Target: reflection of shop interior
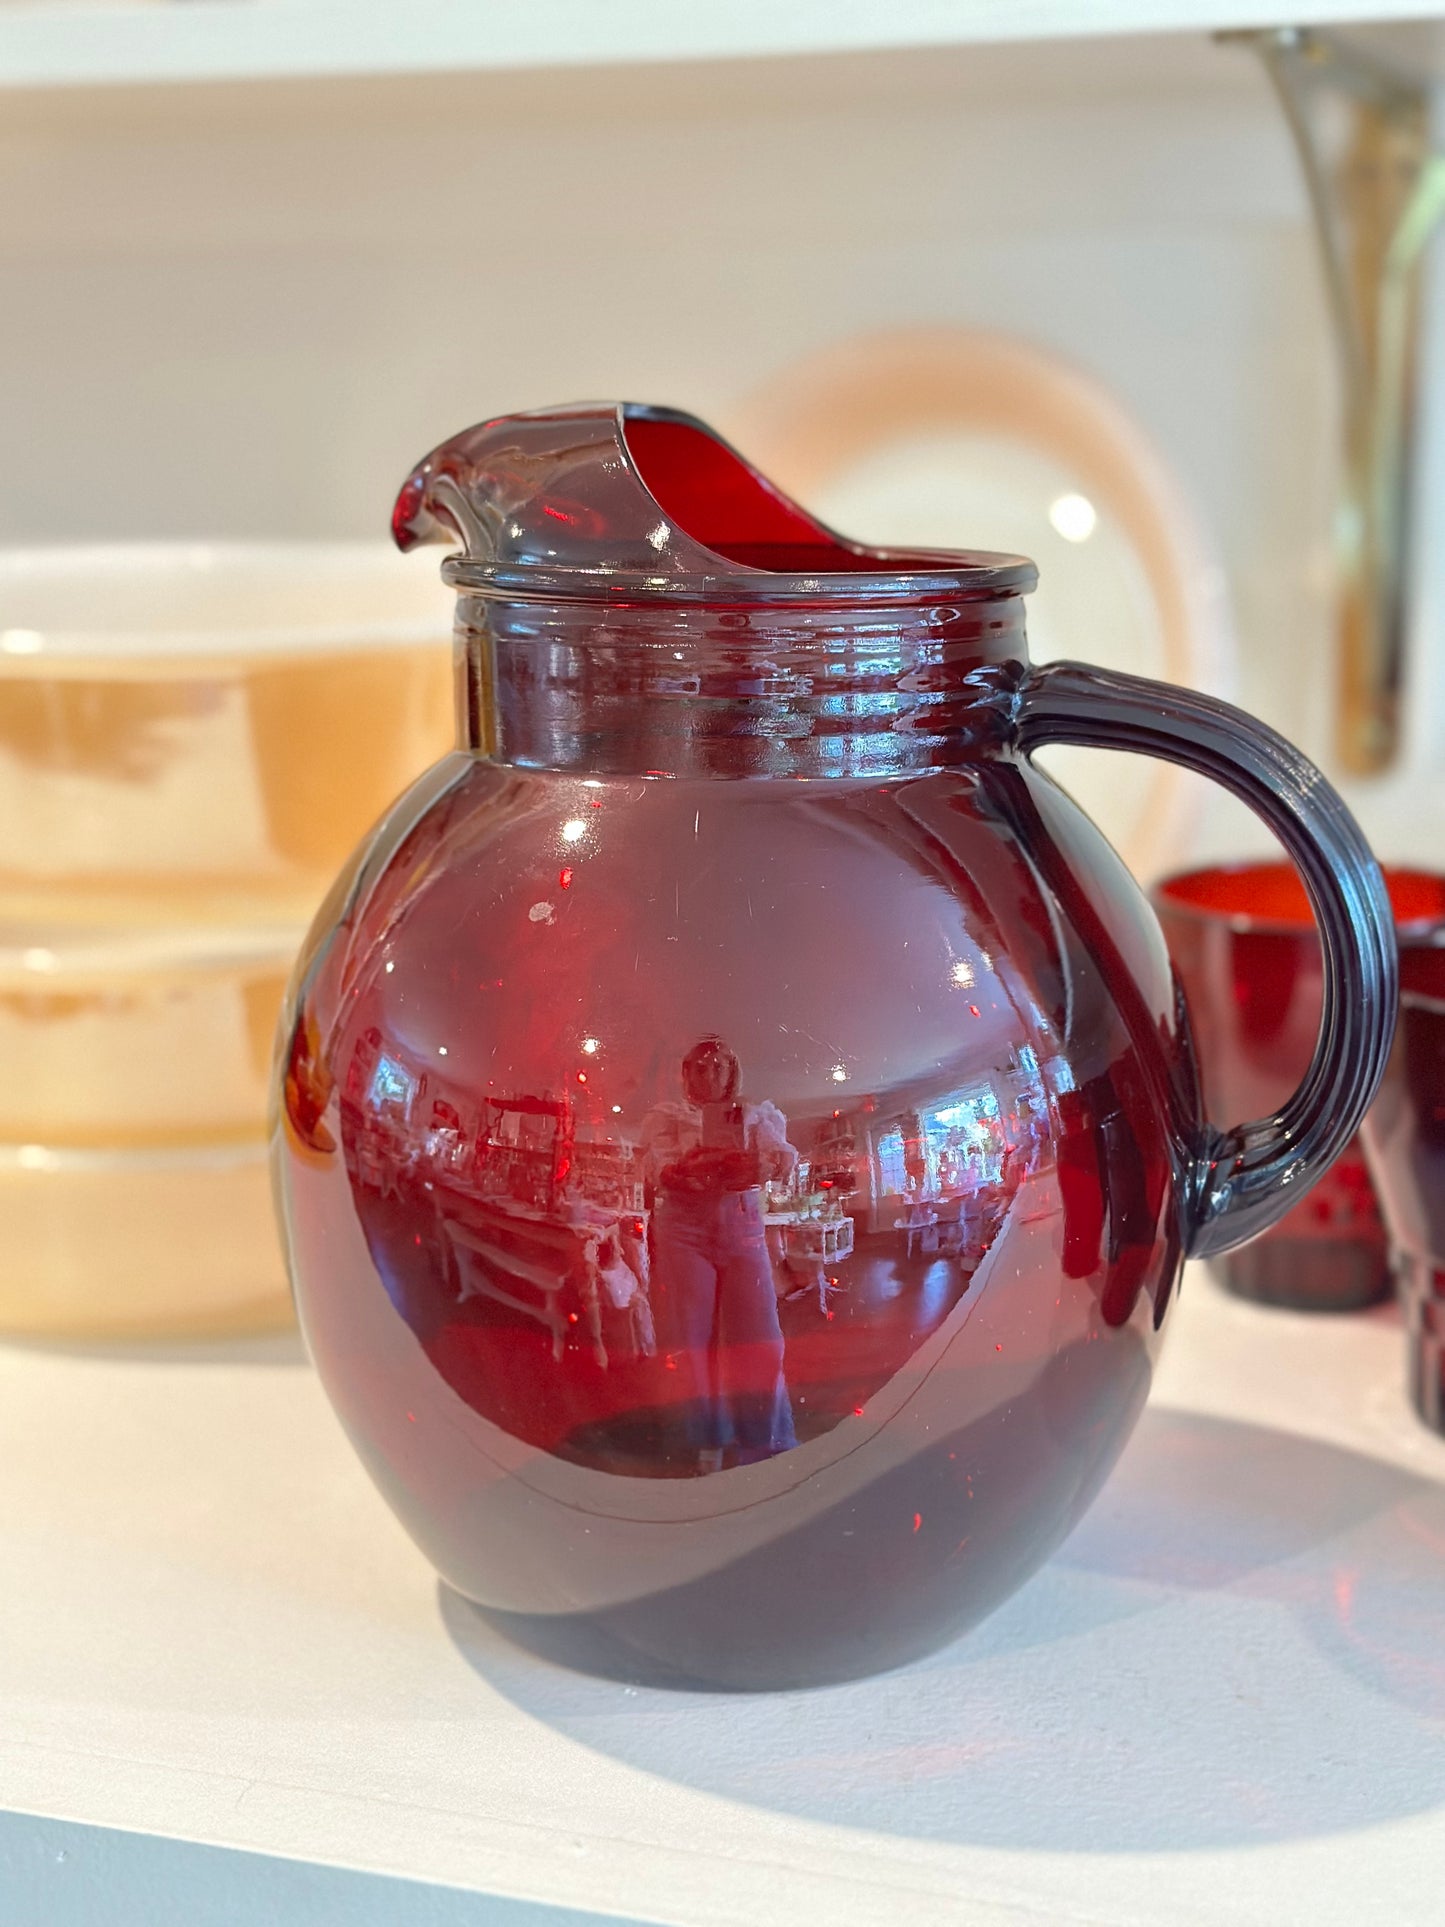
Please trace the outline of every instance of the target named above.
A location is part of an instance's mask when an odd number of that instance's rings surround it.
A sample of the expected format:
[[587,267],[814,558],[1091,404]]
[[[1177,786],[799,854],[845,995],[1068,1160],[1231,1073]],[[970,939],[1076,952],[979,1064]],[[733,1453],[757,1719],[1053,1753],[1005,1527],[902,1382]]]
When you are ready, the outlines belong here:
[[[473,1094],[447,1075],[447,1065],[409,1063],[373,1029],[360,1036],[342,1086],[342,1142],[377,1271],[397,1308],[453,1389],[475,1409],[537,1447],[658,1477],[695,1472],[697,1458],[669,1443],[681,1422],[654,1319],[659,1292],[648,1168],[641,1144],[592,1091]],[[1064,1078],[1025,1049],[956,1089],[931,1084],[857,1097],[812,1116],[795,1106],[785,1127],[799,1158],[788,1177],[760,1188],[784,1345],[783,1370],[798,1438],[817,1437],[868,1400],[962,1301],[1025,1173],[1051,1156],[1050,1132]]]
[[[586,1094],[472,1095],[447,1079],[444,1067],[412,1068],[372,1028],[359,1037],[345,1082],[343,1135],[355,1180],[385,1197],[422,1188],[432,1196],[443,1241],[438,1256],[447,1293],[458,1307],[495,1306],[542,1325],[556,1358],[568,1347],[589,1349],[599,1361],[649,1354],[652,1346],[650,1201],[641,1147]],[[799,1158],[789,1177],[763,1186],[763,1215],[780,1299],[803,1298],[788,1309],[852,1326],[915,1294],[943,1313],[960,1295],[995,1233],[1024,1166],[1035,1164],[1049,1137],[1048,1116],[1068,1074],[1057,1059],[1043,1067],[1025,1046],[999,1068],[941,1095],[936,1084],[860,1098],[815,1118],[795,1111],[786,1124]]]
[[628,1142],[579,1137],[574,1105],[568,1097],[521,1095],[475,1099],[430,1071],[415,1071],[380,1047],[379,1034],[367,1031],[358,1043],[346,1088],[343,1137],[355,1179],[387,1199],[418,1187],[432,1195],[440,1246],[432,1255],[448,1295],[460,1308],[480,1300],[542,1325],[557,1361],[569,1344],[585,1346],[603,1366],[614,1356],[651,1356],[655,1343],[648,1291],[649,1258],[640,1155]]
[[[935,1087],[865,1097],[818,1119],[790,1116],[787,1129],[801,1156],[791,1178],[765,1187],[766,1218],[784,1234],[778,1247],[785,1258],[819,1256],[826,1262],[842,1261],[860,1237],[894,1230],[911,1203],[943,1204],[996,1190],[1008,1182],[1008,1164],[1024,1150],[1032,1162],[1048,1143],[1050,1118],[1058,1092],[1072,1086],[1060,1059],[1043,1067],[1027,1045],[1016,1050],[1006,1066],[941,1096]],[[382,1049],[374,1028],[359,1039],[346,1083],[358,1160],[377,1183],[396,1182],[405,1173],[447,1181],[454,1191],[552,1215],[584,1203],[603,1213],[647,1215],[642,1152],[618,1124],[587,1117],[570,1096],[520,1094],[478,1099],[448,1085],[431,1069],[416,1071]]]

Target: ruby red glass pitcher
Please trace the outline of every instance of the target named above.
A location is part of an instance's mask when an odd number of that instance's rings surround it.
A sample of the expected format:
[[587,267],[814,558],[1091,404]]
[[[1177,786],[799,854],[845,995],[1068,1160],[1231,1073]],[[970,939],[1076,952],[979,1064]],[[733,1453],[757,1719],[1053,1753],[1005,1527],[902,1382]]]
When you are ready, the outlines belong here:
[[[1037,1568],[1088,1506],[1139,1415],[1182,1261],[1242,1242],[1288,1209],[1351,1136],[1377,1082],[1395,1018],[1390,910],[1361,834],[1319,774],[1275,735],[1212,699],[1072,663],[1029,668],[1022,616],[1035,570],[1017,557],[868,549],[819,526],[700,423],[668,410],[607,404],[497,419],[445,443],[406,482],[393,519],[398,542],[460,541],[442,572],[458,593],[459,747],[399,800],[336,885],[299,962],[284,1026],[275,1168],[300,1316],[323,1383],[379,1486],[443,1577],[523,1641],[575,1663],[628,1676],[762,1686],[839,1678],[902,1662],[974,1622]],[[1107,843],[1030,756],[1049,741],[1153,753],[1216,776],[1260,812],[1300,867],[1327,957],[1321,1041],[1304,1082],[1279,1114],[1222,1133],[1204,1122],[1188,1031],[1155,918]]]

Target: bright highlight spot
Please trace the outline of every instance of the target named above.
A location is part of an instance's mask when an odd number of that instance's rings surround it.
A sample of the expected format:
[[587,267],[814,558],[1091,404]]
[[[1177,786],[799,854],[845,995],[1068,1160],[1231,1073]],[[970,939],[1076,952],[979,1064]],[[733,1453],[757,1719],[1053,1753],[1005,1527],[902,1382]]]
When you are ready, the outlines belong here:
[[1071,542],[1080,543],[1088,539],[1095,529],[1097,518],[1096,510],[1087,497],[1076,493],[1068,493],[1057,498],[1050,506],[1048,513],[1051,524],[1062,537]]
[[394,960],[388,960],[384,966],[386,974],[393,974],[395,967]]
[[0,651],[14,655],[27,655],[39,653],[44,647],[43,634],[32,630],[15,628],[0,631]]
[[969,960],[963,959],[954,963],[951,974],[953,983],[960,987],[971,987],[975,981],[973,968]]
[[561,828],[561,835],[565,842],[575,843],[585,836],[587,829],[586,820],[574,818],[564,822]]
[[448,1055],[447,1047],[443,1046],[438,1046],[438,1053],[440,1056],[444,1056]]
[[581,1048],[585,1054],[594,1055],[600,1048],[600,1040],[594,1037],[587,1037],[582,1040]]
[[841,1083],[847,1080],[848,1073],[843,1065],[839,1064],[834,1066],[831,1072],[831,1076],[833,1081]]

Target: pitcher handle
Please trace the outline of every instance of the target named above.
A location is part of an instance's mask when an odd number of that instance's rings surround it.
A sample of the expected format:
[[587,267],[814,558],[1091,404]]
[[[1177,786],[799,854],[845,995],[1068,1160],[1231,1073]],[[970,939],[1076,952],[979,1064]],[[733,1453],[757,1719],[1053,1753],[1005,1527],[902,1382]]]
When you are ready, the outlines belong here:
[[1062,660],[1031,670],[1016,693],[1016,746],[1026,756],[1049,742],[1116,749],[1158,757],[1212,777],[1238,796],[1270,827],[1298,869],[1315,915],[1323,950],[1323,1006],[1319,1038],[1306,1076],[1279,1112],[1223,1131],[1201,1121],[1185,1202],[1188,1257],[1215,1256],[1263,1232],[1296,1204],[1352,1137],[1378,1086],[1393,1037],[1398,993],[1398,964],[1391,909],[1378,865],[1349,809],[1316,767],[1277,733],[1226,703],[1176,686]]

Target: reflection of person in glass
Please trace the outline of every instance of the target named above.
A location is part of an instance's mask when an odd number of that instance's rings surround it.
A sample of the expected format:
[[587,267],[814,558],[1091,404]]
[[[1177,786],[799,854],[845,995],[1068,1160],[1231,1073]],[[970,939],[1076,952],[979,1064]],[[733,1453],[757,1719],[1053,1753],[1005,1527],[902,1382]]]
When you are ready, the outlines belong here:
[[774,1104],[739,1101],[739,1061],[721,1040],[711,1036],[694,1045],[682,1062],[684,1101],[661,1104],[642,1121],[642,1142],[656,1197],[654,1216],[654,1300],[659,1346],[685,1378],[676,1388],[690,1407],[689,1438],[698,1450],[700,1469],[767,1458],[796,1444],[783,1371],[783,1344],[771,1263],[766,1243],[762,1185],[789,1176],[799,1155],[786,1137],[786,1120]]

